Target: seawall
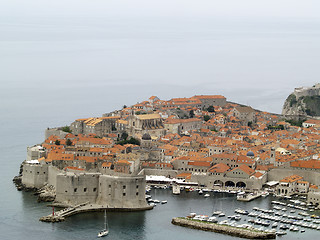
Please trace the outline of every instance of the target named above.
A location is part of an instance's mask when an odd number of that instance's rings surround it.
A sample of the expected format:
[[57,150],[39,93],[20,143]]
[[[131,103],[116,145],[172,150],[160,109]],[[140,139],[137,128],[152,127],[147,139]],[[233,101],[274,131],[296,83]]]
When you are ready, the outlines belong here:
[[213,223],[209,223],[193,220],[192,220],[185,218],[173,218],[172,220],[172,224],[185,227],[197,229],[205,231],[211,231],[213,232],[225,234],[242,238],[253,239],[273,239],[277,238],[275,233],[269,233],[261,231],[245,229],[243,228],[238,228],[230,226],[217,224]]

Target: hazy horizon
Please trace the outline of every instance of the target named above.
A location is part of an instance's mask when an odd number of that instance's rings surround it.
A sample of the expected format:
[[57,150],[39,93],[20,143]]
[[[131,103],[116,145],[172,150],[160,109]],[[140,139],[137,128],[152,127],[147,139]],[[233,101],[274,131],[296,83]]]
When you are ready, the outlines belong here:
[[[81,0],[59,1],[13,0],[9,2],[0,2],[0,62],[2,67],[0,74],[3,102],[10,102],[9,106],[0,106],[7,110],[14,102],[13,98],[25,96],[22,105],[27,106],[38,99],[40,90],[48,99],[63,98],[67,94],[70,99],[84,104],[82,108],[83,115],[96,114],[99,108],[101,114],[118,108],[125,104],[130,105],[154,95],[162,99],[169,99],[175,97],[187,97],[197,94],[220,94],[226,96],[227,100],[249,105],[260,110],[281,113],[282,105],[287,96],[298,86],[311,86],[318,82],[320,47],[320,17],[318,13],[320,1],[264,1],[242,0],[219,1],[213,0],[192,1],[188,0],[162,1],[89,1]],[[85,106],[94,106],[94,111]],[[30,93],[24,96],[21,92]]]

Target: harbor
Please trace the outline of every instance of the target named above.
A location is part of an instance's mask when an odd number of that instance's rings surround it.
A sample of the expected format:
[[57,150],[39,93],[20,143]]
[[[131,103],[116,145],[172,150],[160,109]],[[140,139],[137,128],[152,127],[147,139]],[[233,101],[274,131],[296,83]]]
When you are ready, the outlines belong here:
[[[194,229],[204,230],[204,232],[212,232],[218,240],[220,235],[226,237],[229,235],[244,238],[252,238],[256,239],[273,238],[280,236],[284,239],[294,239],[303,233],[306,236],[319,234],[320,228],[320,221],[319,212],[314,206],[306,203],[304,196],[298,196],[290,198],[280,198],[272,195],[261,193],[255,198],[250,201],[239,201],[238,197],[244,195],[242,192],[201,188],[195,188],[186,186],[179,188],[180,192],[177,194],[172,187],[161,185],[147,186],[147,192],[146,199],[152,211],[135,212],[136,216],[143,215],[151,221],[155,223],[160,215],[167,223],[160,222],[164,228],[170,228],[169,224],[183,226],[191,229],[193,235],[203,235]],[[75,206],[62,209],[40,219],[41,221],[54,222],[65,221],[66,218],[72,216],[68,221],[75,221],[83,216],[98,215],[100,216],[103,208],[86,203]],[[115,209],[107,209],[110,214],[110,226],[119,215],[129,217],[131,213],[120,212]]]
[[[151,199],[155,194],[159,201],[163,200],[163,194],[168,198],[168,206],[173,204],[177,207],[175,214],[179,208],[183,214],[172,216],[171,222],[176,225],[199,229],[206,231],[219,232],[220,226],[224,226],[224,230],[219,233],[228,234],[239,234],[239,228],[242,235],[237,237],[252,238],[258,239],[257,235],[253,237],[247,232],[243,233],[243,228],[253,233],[262,232],[261,239],[268,235],[268,238],[275,238],[272,236],[277,236],[283,239],[298,239],[302,236],[316,235],[319,234],[320,228],[319,211],[313,206],[306,203],[304,196],[298,196],[290,198],[279,198],[271,194],[261,193],[256,197],[250,201],[239,201],[237,195],[240,193],[222,190],[199,189],[191,190],[187,188],[181,189],[179,196],[173,194],[171,189],[158,186],[149,191]],[[184,199],[185,205],[184,211],[178,207],[177,202],[180,202],[180,198]],[[158,204],[153,211],[162,210],[163,206]],[[180,220],[184,218],[187,222]],[[205,197],[205,193],[210,196]],[[219,234],[213,236],[218,237]],[[228,236],[220,234],[225,237]]]
[[172,224],[180,226],[192,228],[201,230],[206,231],[210,231],[222,234],[225,234],[237,237],[251,239],[274,239],[276,238],[276,234],[271,232],[259,231],[252,229],[245,228],[244,226],[240,227],[235,227],[224,224],[218,224],[210,222],[205,222],[197,220],[193,220],[192,218],[173,218],[172,220]]

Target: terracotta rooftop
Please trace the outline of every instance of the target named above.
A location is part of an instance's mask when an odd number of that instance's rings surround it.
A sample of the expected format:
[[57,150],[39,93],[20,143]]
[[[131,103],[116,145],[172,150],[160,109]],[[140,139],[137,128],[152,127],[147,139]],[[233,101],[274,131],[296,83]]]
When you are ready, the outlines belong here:
[[279,181],[281,182],[285,182],[290,183],[298,181],[304,179],[300,176],[298,175],[293,175],[289,176]]

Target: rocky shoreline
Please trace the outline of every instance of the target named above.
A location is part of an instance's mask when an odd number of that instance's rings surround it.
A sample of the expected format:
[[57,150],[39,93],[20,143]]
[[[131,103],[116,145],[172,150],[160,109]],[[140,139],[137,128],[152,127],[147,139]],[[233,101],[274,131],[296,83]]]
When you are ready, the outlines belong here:
[[205,231],[211,231],[213,232],[225,234],[242,238],[253,239],[275,239],[277,234],[273,233],[269,233],[261,231],[255,231],[247,229],[233,227],[225,225],[221,225],[219,224],[202,222],[185,218],[173,218],[171,223],[175,225],[197,229]]
[[26,187],[22,182],[22,176],[15,176],[12,181],[13,181],[18,191],[33,192],[34,192],[34,195],[38,195],[38,197],[37,201],[40,202],[52,202],[54,201],[56,196],[55,189],[53,186],[49,185],[45,185],[41,188],[40,189],[33,187]]

